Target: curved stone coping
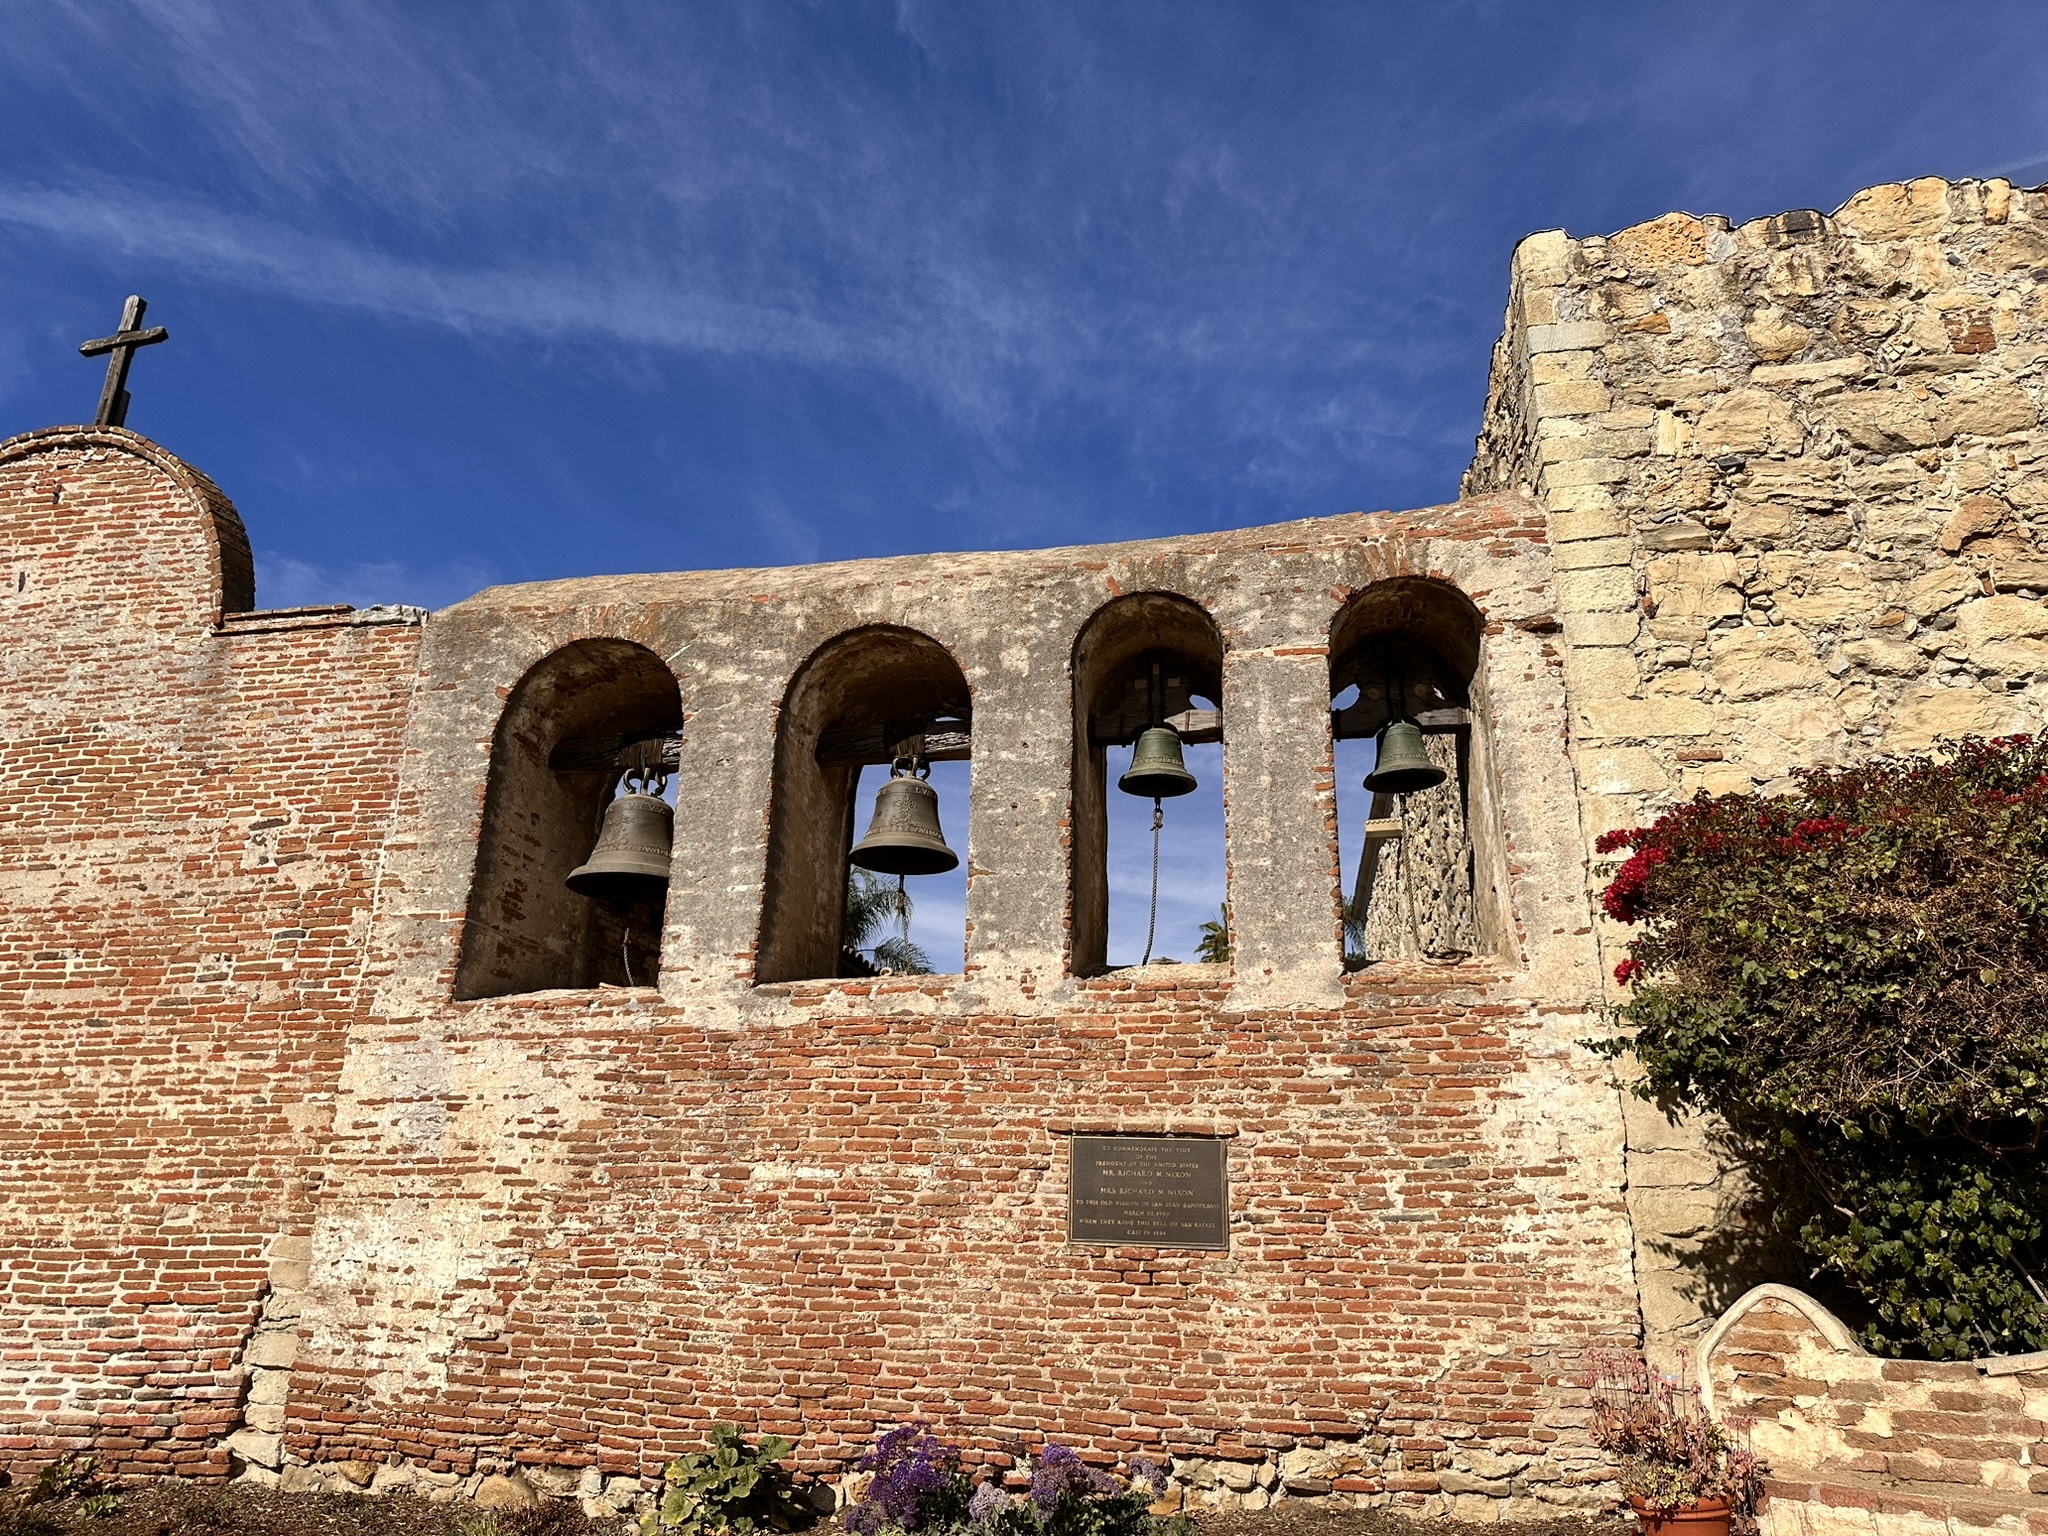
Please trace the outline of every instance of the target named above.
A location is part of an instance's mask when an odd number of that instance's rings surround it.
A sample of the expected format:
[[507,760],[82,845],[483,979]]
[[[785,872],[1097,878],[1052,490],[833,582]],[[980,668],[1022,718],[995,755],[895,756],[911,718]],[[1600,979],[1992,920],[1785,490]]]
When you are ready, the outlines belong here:
[[1753,1287],[1730,1306],[1702,1339],[1699,1351],[1698,1385],[1703,1405],[1710,1415],[1716,1412],[1712,1366],[1713,1356],[1723,1341],[1750,1311],[1765,1301],[1779,1301],[1803,1315],[1830,1346],[1843,1354],[1866,1355],[1847,1325],[1814,1298],[1793,1287],[1773,1282]]

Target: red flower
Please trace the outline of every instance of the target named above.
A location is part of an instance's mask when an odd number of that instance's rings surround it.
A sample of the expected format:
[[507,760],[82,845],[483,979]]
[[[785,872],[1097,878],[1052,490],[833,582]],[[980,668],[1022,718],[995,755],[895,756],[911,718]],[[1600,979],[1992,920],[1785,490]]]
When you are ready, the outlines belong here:
[[1621,961],[1614,969],[1614,978],[1618,985],[1629,986],[1643,971],[1644,967],[1640,961],[1631,958]]
[[1652,846],[1638,849],[1620,867],[1602,895],[1603,908],[1609,916],[1626,923],[1636,922],[1645,912],[1649,870],[1669,859],[1668,851],[1661,847]]

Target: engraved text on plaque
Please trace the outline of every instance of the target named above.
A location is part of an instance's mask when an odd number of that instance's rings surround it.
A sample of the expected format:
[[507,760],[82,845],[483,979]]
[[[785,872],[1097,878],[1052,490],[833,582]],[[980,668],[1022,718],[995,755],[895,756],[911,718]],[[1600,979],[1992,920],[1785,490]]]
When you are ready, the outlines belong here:
[[1228,1188],[1225,1140],[1213,1137],[1075,1135],[1070,1139],[1069,1240],[1077,1243],[1210,1250],[1228,1250]]

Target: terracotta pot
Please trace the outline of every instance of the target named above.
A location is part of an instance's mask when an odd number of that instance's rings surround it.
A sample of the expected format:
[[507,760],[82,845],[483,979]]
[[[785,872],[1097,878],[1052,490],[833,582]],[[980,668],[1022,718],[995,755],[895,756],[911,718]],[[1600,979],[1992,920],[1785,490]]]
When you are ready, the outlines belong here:
[[1658,1513],[1631,1495],[1629,1502],[1646,1536],[1728,1536],[1732,1515],[1732,1502],[1726,1499],[1706,1500],[1666,1513]]

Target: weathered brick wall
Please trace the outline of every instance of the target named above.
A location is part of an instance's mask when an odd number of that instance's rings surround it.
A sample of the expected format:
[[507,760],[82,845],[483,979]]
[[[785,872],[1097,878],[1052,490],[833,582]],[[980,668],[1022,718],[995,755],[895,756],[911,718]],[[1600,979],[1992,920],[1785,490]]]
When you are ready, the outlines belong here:
[[1773,1471],[1765,1525],[1768,1536],[1954,1536],[1960,1532],[2048,1533],[2048,1355],[1947,1362],[1881,1359],[1863,1352],[1842,1324],[1811,1298],[1781,1286],[1767,1286],[1741,1299],[1702,1341],[1701,1382],[1717,1413],[1749,1426],[1745,1434]]
[[[1920,750],[1940,737],[2042,729],[2048,674],[2048,437],[2040,428],[2048,376],[2048,190],[1928,179],[1863,191],[1830,216],[1801,211],[1743,224],[1677,214],[1604,238],[1534,235],[1519,246],[1485,425],[1466,492],[1519,487],[1544,505],[1554,548],[1585,832],[1634,825],[1693,792],[1785,788],[1794,769],[1886,750]],[[1647,1105],[1629,1105],[1630,1187],[1646,1320],[1660,1342],[1696,1335],[1773,1257],[1742,1236],[1742,1188],[1724,1177],[1707,1128],[1669,1125]],[[1619,959],[1626,935],[1603,925],[1606,966]]]
[[417,627],[334,612],[273,616],[244,612],[252,601],[247,544],[233,509],[208,482],[146,440],[119,429],[62,429],[0,443],[0,602],[8,637],[0,658],[0,1464],[86,1443],[131,1470],[226,1473],[222,1435],[242,1417],[243,1344],[264,1304],[276,1243],[307,1231],[380,848],[396,778],[394,754],[410,688]]

